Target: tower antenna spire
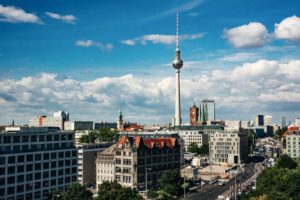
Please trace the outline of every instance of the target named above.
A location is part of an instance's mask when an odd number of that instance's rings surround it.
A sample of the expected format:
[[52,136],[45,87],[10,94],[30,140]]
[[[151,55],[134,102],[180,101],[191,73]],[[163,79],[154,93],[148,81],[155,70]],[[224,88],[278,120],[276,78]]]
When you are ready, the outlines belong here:
[[177,11],[176,22],[176,51],[179,51],[179,16]]

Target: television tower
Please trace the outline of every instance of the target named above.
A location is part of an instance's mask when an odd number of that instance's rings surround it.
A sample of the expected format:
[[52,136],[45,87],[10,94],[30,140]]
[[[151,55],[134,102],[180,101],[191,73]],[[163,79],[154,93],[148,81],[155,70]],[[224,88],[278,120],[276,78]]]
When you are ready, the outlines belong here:
[[181,112],[180,93],[180,68],[182,68],[183,64],[183,62],[180,57],[179,42],[179,29],[178,27],[179,23],[178,14],[177,12],[176,23],[176,48],[175,53],[176,51],[175,57],[172,63],[172,65],[176,70],[176,87],[175,106],[175,110],[174,125],[176,126],[180,126],[182,121],[181,120]]

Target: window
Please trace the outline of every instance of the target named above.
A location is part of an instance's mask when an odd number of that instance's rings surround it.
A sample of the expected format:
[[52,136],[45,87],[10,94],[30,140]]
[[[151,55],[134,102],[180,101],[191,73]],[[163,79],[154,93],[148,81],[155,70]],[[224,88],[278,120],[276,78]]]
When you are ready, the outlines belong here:
[[35,173],[35,180],[37,180],[41,179],[41,173]]
[[47,135],[47,141],[52,141],[52,135]]
[[16,157],[14,156],[9,156],[8,159],[8,164],[11,164],[16,162]]
[[49,163],[47,162],[48,163],[43,163],[43,169],[49,169]]
[[123,176],[123,182],[126,183],[130,183],[131,181],[131,176]]
[[73,134],[69,134],[68,136],[68,140],[73,140]]
[[65,170],[65,174],[68,175],[70,174],[70,168],[66,168]]
[[43,178],[45,179],[49,178],[49,172],[47,171],[45,172],[43,172]]
[[4,136],[4,143],[9,144],[7,143],[11,143],[11,136]]
[[[9,177],[7,179],[7,184],[14,184],[15,182],[15,177],[13,176]],[[3,183],[3,185],[4,185],[4,184]]]
[[64,161],[62,159],[60,162],[59,160],[58,167],[63,167],[64,165]]
[[41,163],[36,163],[35,166],[35,170],[41,170]]
[[43,159],[46,160],[50,159],[49,158],[49,153],[44,153],[43,155]]
[[29,172],[33,170],[33,164],[30,164],[26,165],[26,171]]
[[64,158],[64,152],[59,152],[58,155],[59,158]]
[[37,142],[37,136],[33,135],[32,137],[31,135],[31,142]]
[[56,161],[52,161],[51,164],[51,168],[56,168]]
[[30,141],[29,140],[29,137],[27,136],[23,136],[23,140],[22,138],[23,143],[26,142]]
[[26,181],[30,181],[33,180],[33,174],[26,174]]
[[15,143],[19,143],[20,141],[20,136],[14,136],[13,139],[14,144]]
[[17,182],[19,183],[24,182],[24,175],[18,175],[17,178]]
[[39,139],[40,142],[45,141],[45,135],[41,135],[40,134]]
[[17,188],[17,193],[20,193],[24,191],[24,185],[18,185]]
[[58,175],[61,176],[64,174],[64,170],[63,169],[59,169],[58,171]]
[[56,174],[56,170],[52,170],[51,173],[51,177],[55,177],[57,173]]
[[15,188],[13,185],[12,187],[8,187],[7,190],[7,194],[10,195],[15,193]]
[[18,163],[24,162],[24,155],[21,155],[17,157]]
[[27,162],[29,162],[33,161],[33,155],[27,155],[26,158]]
[[116,160],[116,164],[121,164],[121,159],[117,158]]
[[36,154],[35,157],[35,161],[40,161],[41,159],[41,154]]
[[66,151],[65,153],[65,157],[68,158],[71,156],[71,152],[70,151]]
[[118,182],[121,181],[121,176],[120,175],[116,175],[116,179]]
[[5,173],[5,168],[0,168],[0,175],[4,175]]
[[123,171],[125,173],[130,173],[131,168],[124,168]]
[[33,189],[33,183],[30,183],[26,184],[26,191],[29,191]]
[[131,159],[123,159],[124,166],[125,165],[131,165]]
[[51,159],[56,159],[56,152],[52,153],[51,154]]
[[24,165],[19,166],[17,168],[17,172],[20,173],[24,172]]
[[8,174],[14,174],[15,172],[15,167],[13,166],[9,167],[8,168]]

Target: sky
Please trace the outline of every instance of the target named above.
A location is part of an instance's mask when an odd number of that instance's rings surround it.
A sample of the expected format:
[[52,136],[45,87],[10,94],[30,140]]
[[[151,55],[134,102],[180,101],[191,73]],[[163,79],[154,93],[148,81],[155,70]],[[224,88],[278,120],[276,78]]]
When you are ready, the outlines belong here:
[[256,114],[272,115],[274,123],[279,123],[282,115],[293,121],[299,115],[300,107],[300,6],[299,0],[228,0],[224,1],[210,0],[162,0],[141,1],[137,0],[127,1],[105,0],[100,1],[64,0],[0,0],[0,124],[10,124],[14,118],[16,124],[27,124],[30,116],[49,115],[58,110],[64,110],[70,113],[71,120],[117,121],[119,109],[123,110],[124,120],[144,124],[161,124],[170,123],[175,111],[175,70],[170,66],[175,54],[176,12],[179,12],[179,27],[181,56],[184,63],[181,73],[181,102],[183,122],[189,122],[189,107],[195,102],[197,106],[202,99],[215,99],[217,119],[228,120],[253,120]]

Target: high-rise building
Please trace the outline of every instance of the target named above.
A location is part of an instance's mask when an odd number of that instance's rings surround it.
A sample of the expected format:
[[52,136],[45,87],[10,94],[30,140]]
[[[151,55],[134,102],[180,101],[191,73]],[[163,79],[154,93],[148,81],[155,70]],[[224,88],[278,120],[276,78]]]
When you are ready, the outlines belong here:
[[287,118],[284,116],[282,116],[281,119],[281,128],[287,127]]
[[179,41],[178,22],[178,14],[177,12],[176,29],[176,51],[175,58],[172,63],[173,66],[176,70],[176,86],[175,105],[175,116],[173,122],[175,126],[180,126],[182,122],[181,117],[181,111],[180,92],[180,69],[181,69],[183,65],[183,61],[182,61],[180,56]]
[[198,123],[199,112],[199,108],[197,106],[196,108],[195,102],[191,108],[190,106],[190,125],[193,126],[197,125]]
[[272,116],[270,115],[265,115],[264,118],[264,126],[267,126],[272,125]]
[[202,101],[202,108],[201,112],[204,112],[200,114],[202,114],[204,119],[202,120],[205,121],[214,121],[216,120],[215,107],[215,101],[212,99],[207,99]]
[[72,182],[77,181],[77,151],[74,144],[74,132],[68,131],[61,131],[56,127],[7,127],[5,131],[0,132],[0,199],[47,199],[49,194],[53,191],[58,190],[65,191],[68,185]]
[[287,151],[288,155],[293,158],[299,158],[300,156],[300,132],[298,131],[294,131],[294,133],[292,133],[288,134],[286,138],[287,144],[286,143]]
[[255,124],[254,125],[258,127],[259,126],[264,126],[264,115],[257,115],[255,118],[254,122]]
[[49,126],[54,127],[58,127],[62,130],[64,130],[64,123],[67,121],[69,121],[69,113],[63,111],[53,112],[53,117],[48,117],[44,115],[37,117],[33,117],[29,119],[29,126],[38,127],[47,127]]

